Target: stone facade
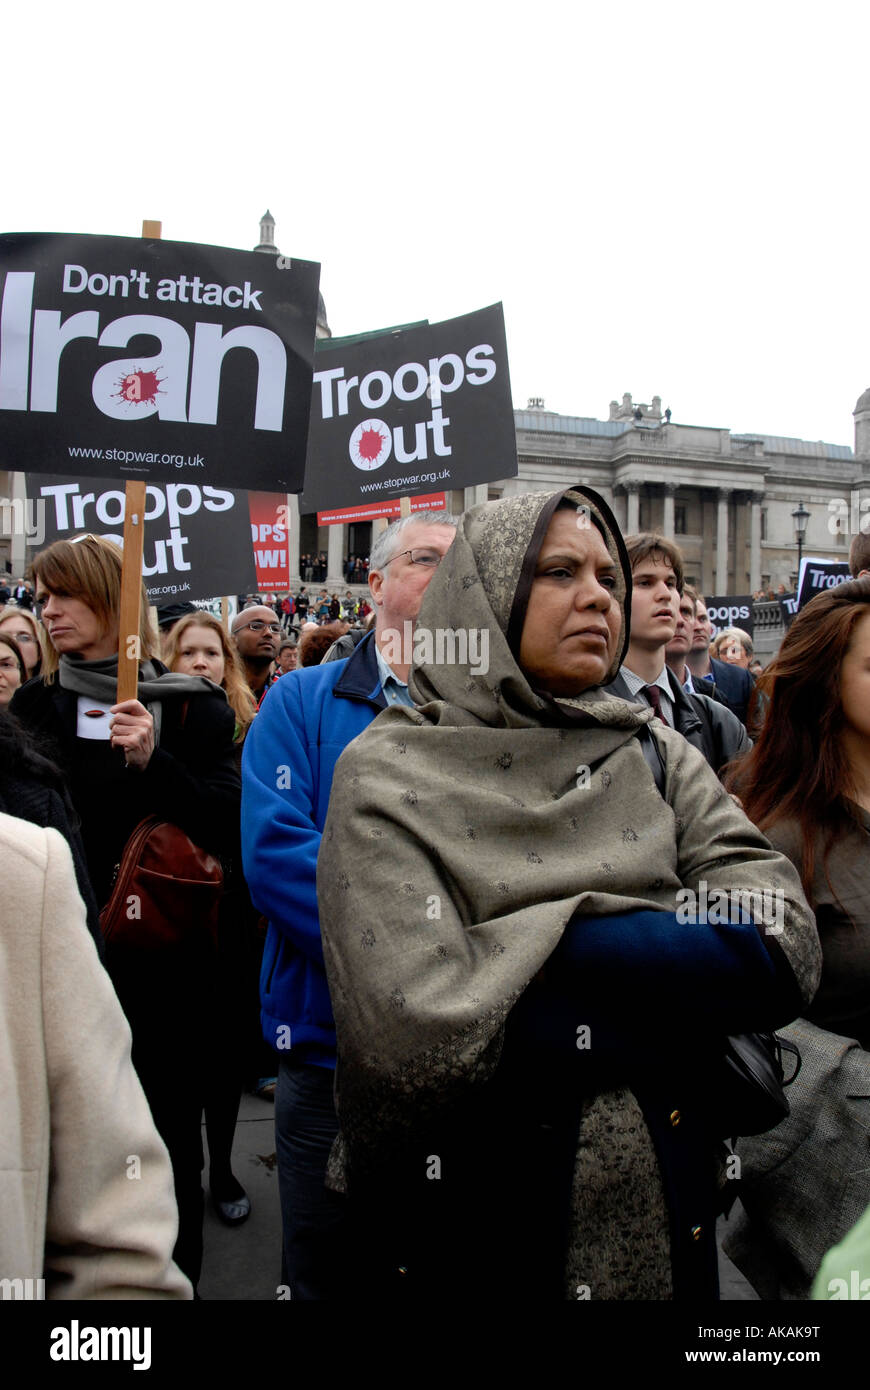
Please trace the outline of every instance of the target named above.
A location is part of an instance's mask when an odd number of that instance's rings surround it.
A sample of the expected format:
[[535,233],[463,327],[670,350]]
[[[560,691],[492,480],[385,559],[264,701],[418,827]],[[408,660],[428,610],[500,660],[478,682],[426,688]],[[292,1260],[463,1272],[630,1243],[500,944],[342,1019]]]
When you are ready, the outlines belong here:
[[801,501],[810,514],[802,553],[838,559],[847,559],[850,537],[846,524],[836,533],[832,499],[843,498],[848,505],[851,493],[870,486],[870,390],[862,396],[854,413],[856,448],[761,435],[736,435],[727,429],[674,423],[656,396],[650,405],[635,403],[629,394],[611,404],[608,420],[563,416],[545,409],[540,401],[516,413],[519,476],[489,486],[490,497],[569,485],[573,480],[587,483],[609,500],[624,531],[658,530],[677,541],[686,557],[686,576],[707,594],[741,594],[782,584],[791,588],[796,579],[798,550],[792,516]]

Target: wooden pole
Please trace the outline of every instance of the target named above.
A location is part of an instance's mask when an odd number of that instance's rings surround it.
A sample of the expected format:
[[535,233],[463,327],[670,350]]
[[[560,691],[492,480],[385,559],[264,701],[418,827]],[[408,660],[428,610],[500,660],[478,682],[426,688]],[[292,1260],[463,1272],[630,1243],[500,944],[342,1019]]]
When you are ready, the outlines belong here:
[[[117,703],[137,698],[139,662],[141,658],[140,615],[143,552],[144,548],[144,518],[146,503],[146,484],[144,480],[130,480],[125,483],[124,544],[121,583]],[[160,221],[142,220],[142,238],[150,240],[161,239],[162,225]]]
[[130,480],[125,484],[125,511],[119,633],[119,656],[117,698],[118,703],[137,698],[138,666],[142,654],[140,639],[142,564],[144,541],[144,515],[146,503],[146,484],[144,480]]
[[404,518],[411,515],[411,498],[408,496],[404,496],[400,498],[400,518]]
[[221,621],[225,632],[229,633],[229,601],[227,596],[221,596]]

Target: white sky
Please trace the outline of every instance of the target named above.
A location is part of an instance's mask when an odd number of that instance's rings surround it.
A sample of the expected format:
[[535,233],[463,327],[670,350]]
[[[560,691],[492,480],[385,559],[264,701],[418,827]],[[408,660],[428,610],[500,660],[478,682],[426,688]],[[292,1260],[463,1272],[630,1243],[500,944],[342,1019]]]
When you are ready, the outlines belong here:
[[283,253],[322,262],[321,287],[334,334],[350,333],[425,318],[435,321],[504,300],[515,405],[536,394],[561,413],[607,418],[609,402],[628,390],[641,402],[658,393],[677,421],[852,444],[854,402],[870,381],[867,300],[867,72],[870,11],[850,0],[731,3],[493,3],[487,0],[242,5],[189,0],[71,4],[49,0],[25,15],[21,6],[3,11],[1,230],[140,234],[143,216],[162,220],[164,238],[252,248],[267,205],[277,221],[276,239]]

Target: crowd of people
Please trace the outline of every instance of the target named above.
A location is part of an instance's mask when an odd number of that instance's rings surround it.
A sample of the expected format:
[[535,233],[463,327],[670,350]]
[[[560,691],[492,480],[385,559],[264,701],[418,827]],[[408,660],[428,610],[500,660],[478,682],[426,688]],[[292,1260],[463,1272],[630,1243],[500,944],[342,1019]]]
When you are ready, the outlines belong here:
[[[121,550],[92,535],[53,543],[33,560],[34,612],[11,593],[0,611],[0,851],[11,892],[1,914],[10,1035],[5,1093],[25,1098],[3,1118],[17,1183],[0,1240],[1,1276],[45,1278],[49,1297],[193,1297],[201,1271],[205,1126],[210,1201],[229,1227],[244,1224],[252,1205],[231,1164],[242,1089],[273,1097],[282,1228],[280,1286],[304,1301],[366,1296],[401,1302],[484,1298],[507,1286],[522,1301],[717,1299],[717,1218],[741,1198],[728,1252],[765,1298],[808,1298],[824,1257],[870,1206],[866,1119],[853,1104],[870,1087],[870,538],[856,537],[850,580],[805,605],[764,671],[739,627],[714,634],[702,595],[686,582],[679,546],[657,533],[623,537],[605,501],[582,486],[483,503],[461,516],[425,511],[392,523],[346,570],[348,584],[367,579],[369,599],[308,591],[319,557],[305,556],[298,593],[241,595],[231,627],[185,603],[160,610],[157,636],[142,589],[137,633],[120,633]],[[803,1062],[789,1086],[774,1060],[770,1087],[792,1114],[757,1122],[758,1086],[726,1060],[777,1030]],[[118,645],[133,639],[139,662],[138,697],[117,701]],[[835,1127],[845,1157],[832,1177],[829,1138]]]

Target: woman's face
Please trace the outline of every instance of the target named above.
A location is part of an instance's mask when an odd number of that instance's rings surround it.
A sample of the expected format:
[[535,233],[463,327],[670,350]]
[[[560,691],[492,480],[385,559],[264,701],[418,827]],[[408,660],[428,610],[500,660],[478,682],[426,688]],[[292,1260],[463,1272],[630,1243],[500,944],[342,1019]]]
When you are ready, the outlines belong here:
[[54,594],[39,585],[37,598],[42,604],[42,620],[52,644],[58,654],[77,655],[86,660],[104,659],[116,655],[118,651],[119,622],[116,618],[108,631],[94,612],[83,600]]
[[5,710],[21,683],[19,663],[15,652],[0,638],[0,710]]
[[851,642],[841,665],[840,678],[840,700],[846,727],[863,738],[870,740],[870,611],[859,620],[854,629]]
[[28,678],[32,675],[39,664],[40,654],[38,640],[31,625],[27,620],[13,614],[0,619],[0,635],[5,634],[13,638],[17,643],[21,651],[27,671]]
[[600,533],[584,512],[559,509],[551,520],[539,555],[525,619],[520,646],[520,665],[533,686],[559,696],[571,696],[604,682],[616,654],[622,623],[622,613],[614,593],[620,578]]
[[192,623],[185,630],[179,640],[177,654],[173,663],[173,670],[186,675],[203,676],[219,685],[223,683],[225,671],[225,660],[222,645],[219,637],[211,628]]

